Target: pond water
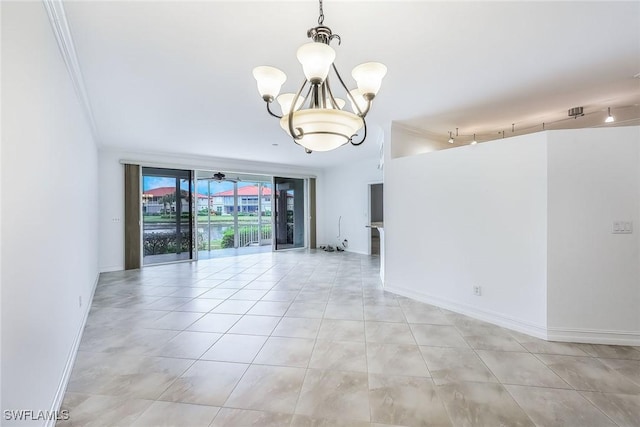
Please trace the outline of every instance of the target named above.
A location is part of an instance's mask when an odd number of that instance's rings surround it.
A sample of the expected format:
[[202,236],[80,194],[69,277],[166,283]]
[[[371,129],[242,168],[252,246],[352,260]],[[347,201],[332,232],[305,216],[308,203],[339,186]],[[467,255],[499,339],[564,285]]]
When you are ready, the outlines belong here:
[[[212,222],[210,229],[207,222],[199,222],[197,228],[198,239],[206,242],[209,237],[209,231],[211,241],[221,240],[225,232],[229,229],[233,229],[233,221],[224,222]],[[175,234],[176,231],[175,224],[169,223],[144,223],[144,234],[158,233],[159,234]],[[251,227],[254,229],[252,234],[253,238],[248,240],[257,240],[258,223],[240,222],[238,228]],[[188,230],[188,223],[182,223],[182,232]],[[262,236],[263,239],[270,239],[270,232]],[[263,224],[263,226],[268,226],[269,222]]]
[[[153,224],[144,224],[144,234],[153,233],[172,234],[176,232],[176,228],[174,224],[151,223]],[[211,240],[217,240],[221,239],[225,231],[230,228],[233,228],[233,223],[221,223],[212,223],[210,228],[211,234]],[[209,234],[209,227],[207,223],[199,223],[197,229],[200,236],[206,240]],[[182,224],[182,230],[188,230],[188,224]]]

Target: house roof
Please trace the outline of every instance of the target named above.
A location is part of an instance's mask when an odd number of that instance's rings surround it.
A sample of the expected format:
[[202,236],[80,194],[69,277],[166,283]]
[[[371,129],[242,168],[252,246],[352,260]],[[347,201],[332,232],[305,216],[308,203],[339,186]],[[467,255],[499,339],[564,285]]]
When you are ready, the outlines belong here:
[[[249,185],[248,186],[238,187],[238,196],[258,196],[258,186]],[[226,191],[219,192],[217,193],[211,195],[213,196],[233,196],[234,194],[233,190],[228,190]],[[263,187],[263,196],[271,196],[271,189],[267,187]]]
[[[143,192],[144,196],[151,197],[162,197],[171,194],[175,194],[175,187],[157,187],[159,188],[150,189]],[[197,198],[207,198],[207,196],[202,194],[197,193]],[[185,192],[188,190],[181,189],[181,191]]]

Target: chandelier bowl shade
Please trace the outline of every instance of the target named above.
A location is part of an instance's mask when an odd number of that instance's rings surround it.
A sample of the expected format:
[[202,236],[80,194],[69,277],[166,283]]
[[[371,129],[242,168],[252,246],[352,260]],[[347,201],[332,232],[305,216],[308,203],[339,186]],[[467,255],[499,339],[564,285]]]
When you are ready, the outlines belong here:
[[[294,129],[302,129],[303,137],[296,142],[309,150],[314,151],[329,151],[337,148],[349,142],[358,130],[362,128],[364,124],[362,118],[352,113],[345,111],[333,109],[309,109],[297,111],[293,116],[292,120]],[[280,126],[291,136],[289,129],[289,115],[287,114],[280,119]]]

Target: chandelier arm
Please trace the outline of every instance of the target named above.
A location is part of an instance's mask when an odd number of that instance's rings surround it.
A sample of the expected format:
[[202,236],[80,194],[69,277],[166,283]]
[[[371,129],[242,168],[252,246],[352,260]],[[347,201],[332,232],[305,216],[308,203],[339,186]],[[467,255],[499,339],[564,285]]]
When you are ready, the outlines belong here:
[[293,116],[296,103],[299,98],[302,91],[307,84],[307,80],[305,79],[299,90],[297,92],[291,104],[288,116],[288,124],[289,132],[293,139],[296,140],[302,139],[304,132],[302,128],[297,128],[298,133],[297,135],[295,131],[293,125]]
[[283,117],[281,116],[276,114],[271,111],[270,106],[271,102],[269,101],[266,102],[266,107],[269,114],[274,117],[280,119]]
[[329,78],[327,77],[325,81],[326,82],[327,92],[329,96],[328,97],[333,108],[340,110],[340,109],[335,99],[330,86],[329,83]]
[[310,85],[308,90],[305,96],[304,95],[304,100],[303,99],[302,105],[304,105],[304,101],[306,101],[308,99],[310,99],[310,95],[313,88],[313,85]]
[[345,90],[347,96],[357,111],[358,116],[364,119],[364,118],[370,109],[371,105],[371,100],[367,100],[367,107],[363,112],[358,104],[349,90],[346,86],[337,69],[334,62],[332,66],[335,73],[338,79],[342,86]]
[[346,139],[345,143],[350,141],[349,140],[353,137],[349,137],[342,133],[330,131],[311,131],[313,132],[308,132],[304,134],[307,135],[331,135],[340,136]]
[[326,102],[327,100],[327,89],[328,85],[326,83],[326,78],[324,83],[323,81],[323,83],[320,88],[321,90],[321,97],[320,104],[321,108],[327,108]]
[[306,147],[302,146],[299,142],[294,139],[293,138],[293,142],[297,145],[298,145],[304,149],[306,154],[312,154],[310,153],[314,152]]
[[[352,137],[349,141],[350,141],[352,145],[357,146],[361,145],[366,139],[367,135],[367,127],[366,120],[363,118],[362,118],[364,126],[364,135],[361,141],[357,143],[354,143],[352,138],[353,138],[353,135]],[[355,134],[354,136],[356,136]]]

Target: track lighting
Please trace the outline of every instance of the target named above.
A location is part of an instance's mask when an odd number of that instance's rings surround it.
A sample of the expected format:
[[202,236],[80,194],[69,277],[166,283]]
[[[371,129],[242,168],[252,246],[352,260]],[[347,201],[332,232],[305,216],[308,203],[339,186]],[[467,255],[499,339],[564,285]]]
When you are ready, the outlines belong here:
[[[567,126],[567,124],[578,118],[589,116],[590,120],[584,126],[595,126],[603,121],[608,125],[615,126],[616,118],[612,113],[610,109],[615,108],[618,115],[618,119],[628,117],[632,111],[635,117],[638,116],[637,111],[639,107],[635,105],[621,106],[623,105],[615,105],[612,107],[608,107],[606,116],[602,120],[602,107],[586,112],[583,107],[577,107],[573,108],[568,111],[568,117],[552,121],[546,121],[528,124],[519,123],[516,130],[516,123],[511,123],[511,135],[523,135],[539,131],[556,130],[576,127],[572,125]],[[455,133],[448,130],[448,136],[442,134],[442,138],[437,139],[443,143],[446,139],[449,144],[453,144],[457,141],[464,144],[468,140],[470,145],[475,145],[479,143],[476,137],[477,133],[460,133],[457,127]],[[496,130],[494,131],[486,131],[480,134],[483,142],[491,141],[501,137],[503,139],[507,137],[505,130]],[[458,140],[458,136],[463,139]]]
[[577,117],[581,117],[584,116],[584,108],[582,107],[575,107],[568,110],[568,117],[573,117],[575,120]]
[[605,118],[605,123],[612,123],[616,120],[615,119],[611,114],[610,107],[608,109],[608,115],[606,119]]

